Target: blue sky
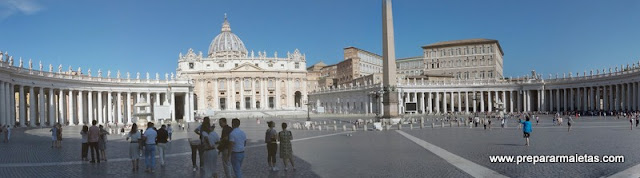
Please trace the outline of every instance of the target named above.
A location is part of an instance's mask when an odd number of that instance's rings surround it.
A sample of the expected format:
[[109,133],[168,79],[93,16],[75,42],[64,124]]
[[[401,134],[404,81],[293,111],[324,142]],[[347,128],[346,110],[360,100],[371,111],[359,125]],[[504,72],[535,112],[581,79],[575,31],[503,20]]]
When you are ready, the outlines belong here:
[[[189,48],[206,53],[211,40],[219,33],[224,14],[228,14],[232,29],[244,42],[249,50],[261,51],[266,50],[271,57],[276,50],[282,55],[297,48],[307,55],[308,65],[321,61],[335,63],[343,59],[343,47],[354,46],[376,53],[381,53],[381,0],[317,0],[313,1],[255,0],[182,0],[154,1],[132,0],[91,1],[81,0],[0,0],[0,50],[9,51],[11,55],[25,59],[42,60],[46,67],[50,64],[86,68],[128,72],[175,72],[179,52],[185,53]],[[393,3],[397,58],[422,55],[421,46],[440,41],[474,38],[498,39],[505,53],[504,76],[526,75],[532,69],[544,74],[583,71],[597,68],[601,69],[628,63],[637,63],[640,57],[640,1],[634,0],[599,1],[556,0],[524,1],[494,0],[472,1],[452,0],[448,1],[396,0]]]

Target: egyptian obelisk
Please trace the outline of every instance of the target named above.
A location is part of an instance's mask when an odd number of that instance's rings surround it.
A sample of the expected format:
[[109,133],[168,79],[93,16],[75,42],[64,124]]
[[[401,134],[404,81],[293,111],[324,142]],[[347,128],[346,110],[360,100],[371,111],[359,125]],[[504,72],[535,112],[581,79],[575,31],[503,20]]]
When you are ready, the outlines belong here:
[[384,92],[383,97],[383,103],[384,113],[381,119],[391,119],[398,118],[398,94],[396,90],[396,66],[395,55],[394,34],[393,21],[391,0],[383,0],[383,10],[382,14],[383,34],[383,88]]

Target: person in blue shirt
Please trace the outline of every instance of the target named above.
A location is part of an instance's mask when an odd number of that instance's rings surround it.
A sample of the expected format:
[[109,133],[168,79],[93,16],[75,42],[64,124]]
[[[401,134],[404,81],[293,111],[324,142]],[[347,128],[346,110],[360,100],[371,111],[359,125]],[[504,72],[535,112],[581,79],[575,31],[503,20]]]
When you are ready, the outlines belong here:
[[532,126],[530,121],[530,117],[525,115],[526,121],[519,120],[519,123],[523,125],[523,129],[524,137],[526,140],[526,146],[529,146],[529,138],[532,131]]

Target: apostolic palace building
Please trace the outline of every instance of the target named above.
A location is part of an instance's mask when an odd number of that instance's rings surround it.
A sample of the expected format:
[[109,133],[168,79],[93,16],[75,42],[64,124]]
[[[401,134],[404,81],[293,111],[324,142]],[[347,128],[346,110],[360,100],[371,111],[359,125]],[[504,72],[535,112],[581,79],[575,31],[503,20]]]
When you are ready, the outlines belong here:
[[[310,67],[306,66],[305,56],[297,49],[279,57],[277,51],[270,55],[263,51],[249,51],[239,37],[232,32],[228,21],[225,16],[220,33],[213,39],[206,54],[189,49],[185,54],[179,54],[177,71],[163,74],[134,74],[111,71],[74,69],[70,66],[37,64],[14,57],[5,52],[0,52],[0,125],[17,125],[22,127],[49,126],[55,123],[66,125],[84,125],[95,119],[100,123],[134,123],[141,114],[165,110],[166,116],[148,116],[150,120],[193,121],[197,115],[211,115],[217,112],[306,110],[308,103],[314,112],[353,114],[382,114],[382,72],[383,58],[375,53],[353,47],[344,48],[344,61],[330,65],[321,62]],[[397,82],[393,89],[399,93],[398,114],[414,114],[495,112],[497,103],[503,105],[506,112],[563,111],[628,111],[640,109],[640,63],[623,65],[618,67],[543,76],[532,71],[530,75],[508,78],[503,75],[504,53],[498,41],[491,39],[467,39],[434,43],[422,47],[423,55],[396,60]]]

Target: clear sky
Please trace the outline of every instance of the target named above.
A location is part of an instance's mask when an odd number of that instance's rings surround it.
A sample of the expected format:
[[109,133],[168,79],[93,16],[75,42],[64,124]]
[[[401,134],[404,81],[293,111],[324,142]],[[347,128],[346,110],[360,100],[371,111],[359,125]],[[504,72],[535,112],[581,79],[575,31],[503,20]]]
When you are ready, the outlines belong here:
[[[82,67],[85,72],[87,68],[127,72],[175,72],[178,54],[192,48],[206,54],[210,42],[220,31],[224,13],[228,14],[232,31],[241,38],[249,50],[261,51],[266,50],[271,57],[276,50],[281,56],[297,48],[307,55],[308,66],[320,61],[330,64],[343,60],[343,47],[354,46],[376,53],[381,54],[381,0],[173,0],[163,1],[129,0],[92,1],[82,0],[0,0],[0,50],[9,52],[14,58],[33,59],[36,65],[41,59],[45,66],[63,64],[64,69]],[[495,0],[455,0],[441,1],[419,0],[395,0],[393,6],[397,58],[409,57],[422,55],[421,46],[436,42],[472,38],[498,39],[504,51],[504,76],[526,75],[532,68],[543,74],[552,73],[575,72],[630,63],[637,63],[640,58],[640,0],[601,1],[597,0],[549,0],[527,1]]]

